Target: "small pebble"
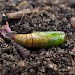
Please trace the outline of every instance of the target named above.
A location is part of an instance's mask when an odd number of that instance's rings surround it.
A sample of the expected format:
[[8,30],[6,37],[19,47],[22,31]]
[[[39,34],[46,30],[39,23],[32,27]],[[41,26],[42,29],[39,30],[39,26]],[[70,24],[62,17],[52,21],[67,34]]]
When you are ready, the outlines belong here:
[[0,36],[0,42],[3,43],[5,42]]
[[71,50],[74,52],[75,52],[75,47]]
[[24,61],[20,61],[18,64],[18,66],[22,67],[26,65],[25,64]]
[[47,65],[49,66],[48,67],[53,69],[56,70],[57,70],[57,65],[52,63]]
[[75,17],[73,17],[69,20],[71,20],[71,23],[74,28],[75,28]]

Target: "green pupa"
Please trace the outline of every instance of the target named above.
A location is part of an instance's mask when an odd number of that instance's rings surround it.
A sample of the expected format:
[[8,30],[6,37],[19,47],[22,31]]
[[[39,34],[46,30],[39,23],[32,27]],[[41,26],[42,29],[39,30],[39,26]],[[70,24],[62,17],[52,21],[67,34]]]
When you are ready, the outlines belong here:
[[48,31],[44,32],[35,32],[28,34],[17,34],[12,37],[12,39],[18,43],[27,47],[32,47],[45,48],[53,47],[62,45],[64,43],[65,39],[65,33],[60,31]]

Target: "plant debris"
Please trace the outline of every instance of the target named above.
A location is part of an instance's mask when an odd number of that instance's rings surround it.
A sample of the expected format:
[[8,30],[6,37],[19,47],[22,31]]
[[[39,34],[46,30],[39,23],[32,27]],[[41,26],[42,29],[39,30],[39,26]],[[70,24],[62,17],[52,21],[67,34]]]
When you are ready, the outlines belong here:
[[8,18],[9,19],[18,19],[27,14],[35,13],[44,12],[46,11],[44,10],[50,10],[50,7],[46,6],[47,7],[43,7],[43,9],[37,8],[33,9],[29,9],[29,8],[18,11],[9,13],[6,13],[6,15]]

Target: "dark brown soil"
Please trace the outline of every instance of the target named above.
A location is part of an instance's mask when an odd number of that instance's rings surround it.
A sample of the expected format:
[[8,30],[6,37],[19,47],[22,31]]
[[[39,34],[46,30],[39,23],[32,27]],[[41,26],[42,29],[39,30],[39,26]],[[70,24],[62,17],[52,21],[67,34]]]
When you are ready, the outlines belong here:
[[[48,7],[49,9],[46,8],[44,12],[40,12],[33,14],[35,13],[33,13],[26,15],[22,18],[18,20],[8,20],[10,25],[10,28],[18,33],[29,33],[35,31],[64,31],[66,34],[66,40],[65,44],[60,47],[46,48],[39,48],[41,49],[34,48],[36,49],[28,48],[24,47],[25,53],[25,54],[28,55],[23,58],[21,54],[22,53],[19,53],[18,49],[10,43],[7,43],[1,40],[0,43],[0,75],[75,75],[75,50],[72,49],[75,47],[75,28],[72,27],[70,22],[70,18],[73,16],[75,16],[75,11],[74,2],[71,2],[71,0],[56,0],[59,2],[55,2],[55,0],[30,0],[26,1],[29,3],[18,8],[17,10],[16,5],[18,5],[20,2],[20,0],[8,0],[4,1],[2,0],[0,3],[0,17],[2,14],[3,13],[17,11],[23,9],[30,8],[30,9],[39,7],[42,10],[43,7]],[[0,25],[1,26],[5,24],[4,22],[1,22]]]

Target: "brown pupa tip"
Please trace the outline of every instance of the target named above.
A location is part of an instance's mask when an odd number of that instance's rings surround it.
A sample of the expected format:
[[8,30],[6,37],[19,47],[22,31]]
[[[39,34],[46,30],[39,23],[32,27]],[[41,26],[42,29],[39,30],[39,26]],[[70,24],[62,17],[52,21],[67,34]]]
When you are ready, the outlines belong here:
[[10,38],[14,40],[15,40],[15,35]]

